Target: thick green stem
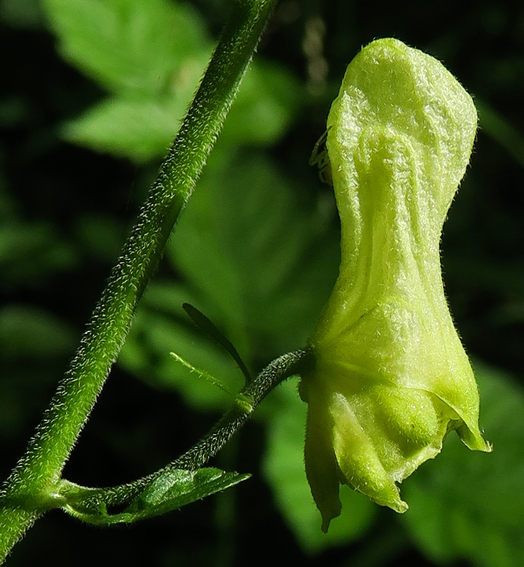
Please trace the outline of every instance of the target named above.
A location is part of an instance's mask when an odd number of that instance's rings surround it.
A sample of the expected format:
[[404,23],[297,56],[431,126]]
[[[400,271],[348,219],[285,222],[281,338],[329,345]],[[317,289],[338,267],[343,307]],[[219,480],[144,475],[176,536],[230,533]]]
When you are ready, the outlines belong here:
[[[162,166],[136,224],[108,281],[107,285],[86,329],[69,371],[59,385],[55,395],[24,455],[4,486],[3,504],[0,508],[0,562],[4,559],[12,546],[47,506],[47,497],[59,481],[63,467],[87,419],[126,337],[135,308],[159,260],[177,217],[192,193],[196,181],[220,131],[244,73],[259,40],[276,0],[235,0],[231,14],[199,89],[169,153]],[[12,502],[26,503],[15,509]],[[33,503],[33,509],[27,509],[29,501]]]

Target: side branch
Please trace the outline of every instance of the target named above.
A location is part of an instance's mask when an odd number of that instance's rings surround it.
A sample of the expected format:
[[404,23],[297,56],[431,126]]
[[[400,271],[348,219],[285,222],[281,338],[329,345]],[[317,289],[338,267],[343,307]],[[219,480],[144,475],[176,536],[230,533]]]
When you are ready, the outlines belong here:
[[215,456],[218,452],[242,426],[251,414],[270,391],[283,381],[291,376],[299,373],[309,359],[310,352],[306,350],[299,350],[284,355],[274,360],[249,384],[238,395],[232,407],[213,428],[213,429],[187,452],[165,468],[194,470],[203,466],[211,457]]
[[249,384],[245,386],[237,396],[231,408],[205,436],[184,454],[174,461],[158,471],[131,483],[113,487],[101,488],[87,488],[63,480],[59,492],[61,502],[57,501],[58,505],[67,512],[89,523],[109,525],[120,523],[130,523],[148,516],[143,509],[144,495],[151,493],[152,487],[168,485],[175,490],[177,476],[181,476],[186,481],[187,475],[198,474],[199,470],[211,470],[201,468],[219,451],[244,424],[259,404],[276,386],[289,377],[301,372],[305,366],[310,363],[310,352],[306,350],[298,350],[284,355],[274,360]]
[[142,209],[136,224],[111,275],[84,334],[69,371],[59,384],[55,395],[26,451],[0,492],[0,563],[38,516],[53,505],[53,496],[60,486],[63,467],[92,409],[127,335],[136,306],[156,267],[178,215],[187,202],[209,154],[219,134],[240,83],[275,4],[277,0],[234,0],[230,16],[202,81],[179,132]]

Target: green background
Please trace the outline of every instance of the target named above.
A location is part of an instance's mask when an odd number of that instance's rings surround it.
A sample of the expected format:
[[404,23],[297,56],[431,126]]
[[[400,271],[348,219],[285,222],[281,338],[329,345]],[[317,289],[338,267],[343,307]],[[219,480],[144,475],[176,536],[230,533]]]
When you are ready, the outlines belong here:
[[[325,537],[303,473],[304,404],[299,401],[294,380],[271,393],[253,419],[211,464],[225,469],[254,473],[251,479],[230,490],[167,515],[125,528],[94,529],[55,511],[39,521],[15,549],[7,565],[65,565],[240,566],[251,565],[391,567],[409,562],[422,566],[521,567],[524,563],[524,346],[524,7],[520,1],[437,2],[287,1],[279,3],[214,152],[139,309],[130,337],[64,473],[69,480],[99,486],[125,482],[153,471],[179,455],[207,431],[230,401],[229,396],[177,364],[168,352],[174,351],[236,390],[243,380],[235,365],[187,319],[180,306],[187,300],[209,315],[235,345],[254,373],[280,354],[303,346],[332,287],[338,268],[338,220],[331,190],[307,164],[347,65],[360,47],[375,38],[393,36],[440,58],[476,99],[481,126],[469,170],[445,224],[442,258],[447,294],[456,324],[476,367],[482,399],[481,424],[495,451],[490,455],[469,453],[452,434],[441,455],[402,484],[402,495],[411,508],[402,518],[343,487],[344,511]],[[0,3],[0,471],[4,479],[22,452],[78,342],[82,330],[198,82],[230,6],[223,0],[181,2],[154,0],[5,0]]]

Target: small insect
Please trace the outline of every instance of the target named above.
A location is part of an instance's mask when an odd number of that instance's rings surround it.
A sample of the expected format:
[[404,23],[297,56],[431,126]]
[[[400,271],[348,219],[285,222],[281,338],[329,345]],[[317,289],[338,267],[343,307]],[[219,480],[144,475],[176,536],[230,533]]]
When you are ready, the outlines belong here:
[[332,179],[331,165],[326,144],[328,132],[327,129],[315,144],[308,164],[311,166],[317,165],[319,169],[319,177],[322,182],[333,186]]

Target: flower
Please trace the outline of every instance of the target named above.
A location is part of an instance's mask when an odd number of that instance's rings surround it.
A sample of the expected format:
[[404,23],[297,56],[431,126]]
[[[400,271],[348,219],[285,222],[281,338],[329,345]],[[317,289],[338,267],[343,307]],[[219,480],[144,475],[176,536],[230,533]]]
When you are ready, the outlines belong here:
[[340,513],[339,483],[346,484],[400,513],[408,507],[401,499],[398,484],[422,463],[440,453],[446,434],[454,429],[470,450],[491,451],[478,428],[479,395],[471,366],[454,326],[444,294],[438,246],[446,214],[469,161],[478,121],[473,101],[453,76],[435,59],[396,40],[382,38],[365,47],[350,64],[328,118],[327,153],[321,161],[329,166],[341,222],[341,265],[336,285],[309,342],[314,362],[302,375],[299,393],[308,406],[305,452],[306,472],[312,493],[323,519],[322,530],[327,531],[331,519]]

